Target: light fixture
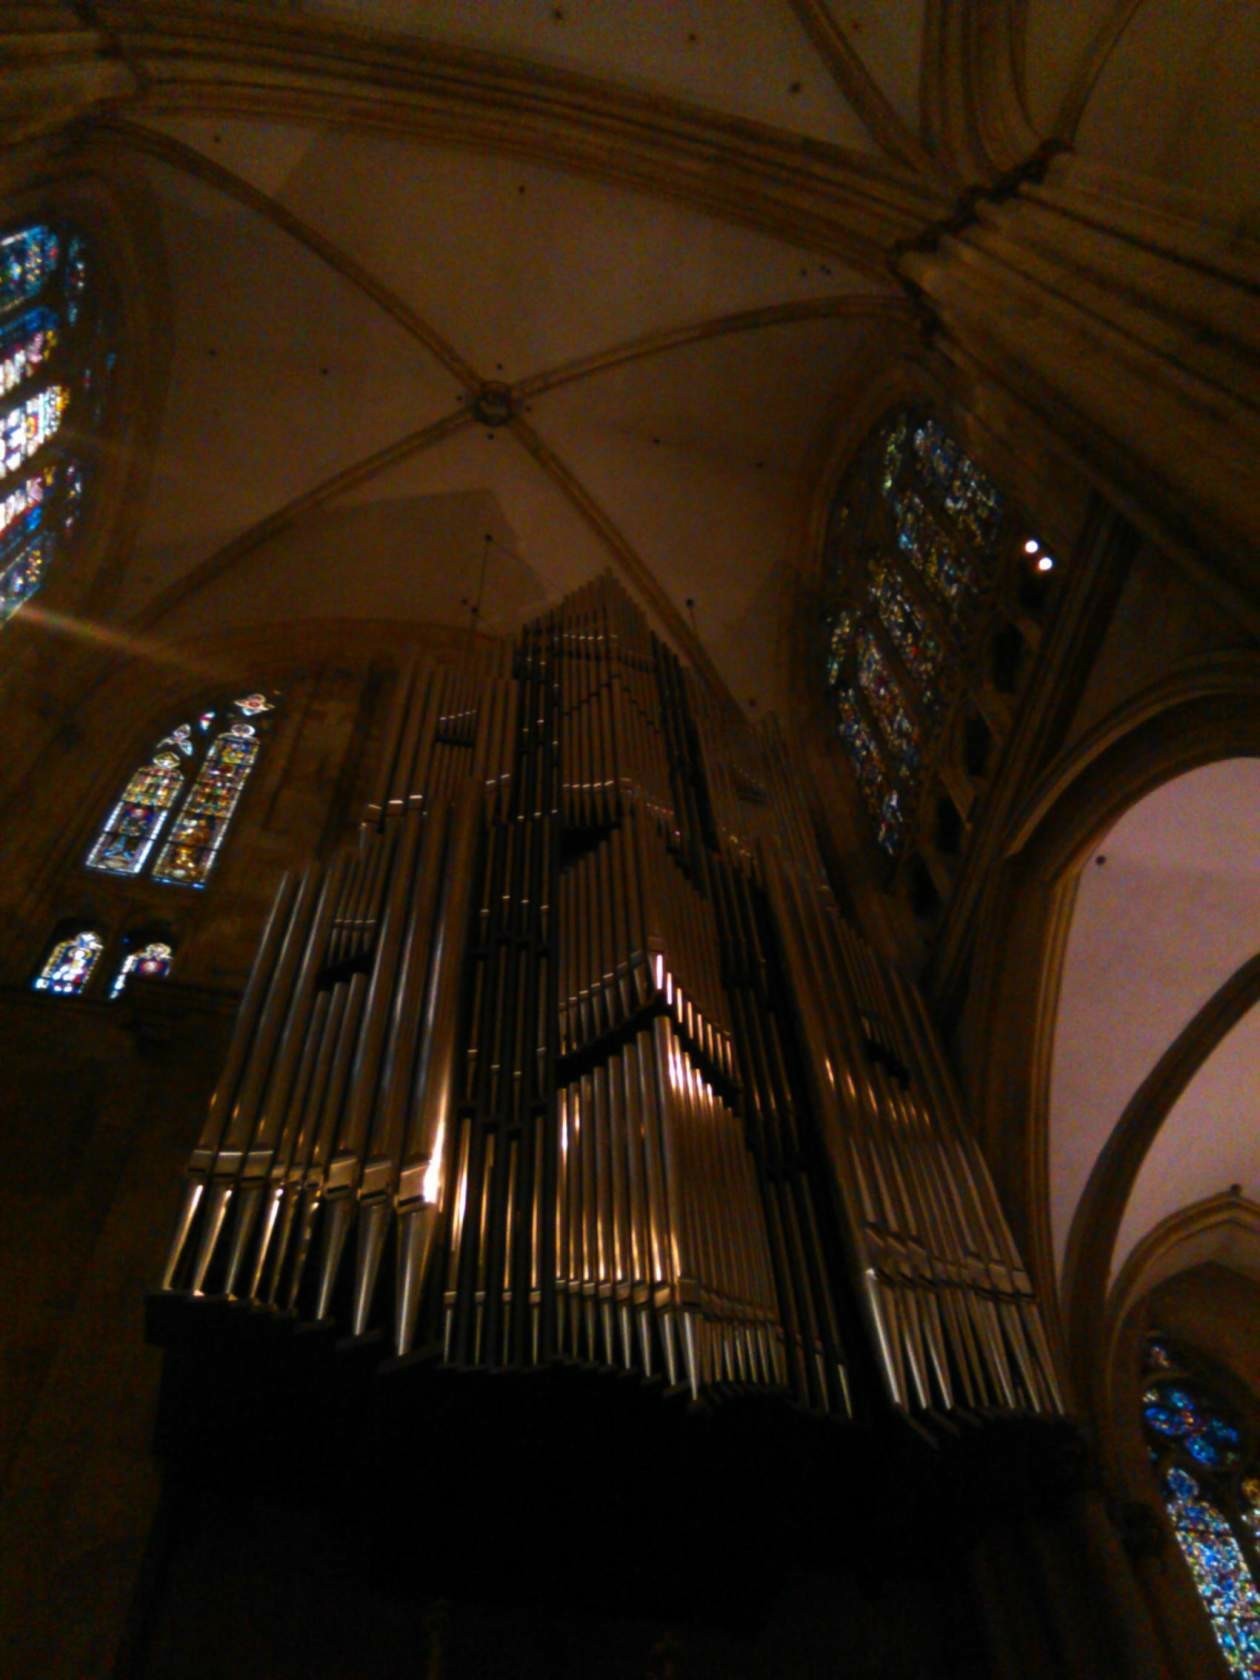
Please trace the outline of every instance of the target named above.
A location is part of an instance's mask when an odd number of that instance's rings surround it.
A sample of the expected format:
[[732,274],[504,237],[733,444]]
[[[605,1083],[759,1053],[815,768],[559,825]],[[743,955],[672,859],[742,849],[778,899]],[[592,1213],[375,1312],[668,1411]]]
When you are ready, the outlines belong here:
[[1042,554],[1037,562],[1037,570],[1041,573],[1049,573],[1054,567],[1055,562],[1051,556],[1047,554]]
[[1024,546],[1025,553],[1029,555],[1034,555],[1038,552],[1040,545],[1037,539],[1030,538],[1025,541]]

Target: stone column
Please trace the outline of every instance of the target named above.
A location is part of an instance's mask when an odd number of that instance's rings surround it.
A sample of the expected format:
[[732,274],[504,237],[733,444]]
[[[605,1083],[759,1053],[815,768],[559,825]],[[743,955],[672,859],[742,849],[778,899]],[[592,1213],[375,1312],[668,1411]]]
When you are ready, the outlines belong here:
[[137,82],[101,30],[65,27],[66,8],[42,8],[51,15],[44,20],[36,7],[28,7],[31,27],[0,30],[0,62],[4,68],[0,81],[0,129],[7,145],[55,133],[70,123],[133,95]]
[[896,267],[917,292],[936,329],[938,347],[968,379],[1001,381],[1051,431],[1104,493],[1243,620],[1260,626],[1254,570],[1260,538],[1260,509],[1247,487],[1260,444],[1260,423],[1255,398],[1260,331],[1254,306],[1260,247],[1200,200],[1065,154],[1052,159],[1040,178],[978,197],[966,217],[900,253]]

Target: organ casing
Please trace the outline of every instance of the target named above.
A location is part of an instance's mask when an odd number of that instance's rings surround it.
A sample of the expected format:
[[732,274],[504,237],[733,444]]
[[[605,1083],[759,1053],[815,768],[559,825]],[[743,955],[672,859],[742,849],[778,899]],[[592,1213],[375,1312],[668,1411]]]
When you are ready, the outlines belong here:
[[417,662],[402,674],[377,792],[347,850],[280,884],[239,1013],[229,1053],[194,1150],[162,1291],[235,1304],[264,1317],[335,1324],[343,1338],[456,1367],[527,1368],[564,1362],[625,1369],[703,1397],[750,1390],[778,1393],[815,1411],[852,1415],[855,1367],[877,1369],[887,1403],[909,1414],[989,1409],[1055,1414],[1061,1406],[1036,1302],[921,1000],[837,912],[787,747],[772,724],[754,730],[686,670],[611,578],[601,578],[530,624],[514,643],[454,665]]

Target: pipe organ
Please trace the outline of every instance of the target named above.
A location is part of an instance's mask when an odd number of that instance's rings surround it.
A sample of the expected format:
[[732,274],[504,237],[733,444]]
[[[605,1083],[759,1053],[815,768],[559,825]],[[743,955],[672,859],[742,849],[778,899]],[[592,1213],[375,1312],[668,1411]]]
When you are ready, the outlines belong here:
[[854,1415],[855,1338],[865,1336],[889,1403],[907,1413],[997,1409],[1054,1413],[1061,1405],[1036,1303],[921,1001],[837,913],[784,740],[732,715],[678,662],[615,583],[604,577],[530,624],[513,645],[448,666],[417,664],[403,674],[377,793],[346,852],[280,885],[189,1171],[162,1289],[196,1304],[205,1296],[265,1318],[333,1323],[350,1342],[457,1367],[524,1368],[567,1362],[633,1371],[702,1397],[738,1389],[782,1394],[816,1411]]

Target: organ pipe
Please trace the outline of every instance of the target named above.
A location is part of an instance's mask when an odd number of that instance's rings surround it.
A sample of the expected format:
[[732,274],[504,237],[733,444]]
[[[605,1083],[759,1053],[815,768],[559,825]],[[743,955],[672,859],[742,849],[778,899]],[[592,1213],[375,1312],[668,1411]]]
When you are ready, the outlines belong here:
[[616,583],[605,576],[528,625],[514,643],[455,667],[416,661],[401,674],[379,782],[345,853],[279,884],[224,1067],[193,1155],[162,1285],[171,1294],[224,1297],[279,1320],[333,1321],[347,1338],[464,1367],[539,1367],[558,1361],[622,1369],[706,1396],[761,1390],[840,1417],[853,1413],[852,1336],[864,1321],[888,1403],[907,1414],[983,1408],[1056,1413],[1061,1401],[1036,1301],[922,1002],[841,916],[832,897],[789,750],[771,723],[756,731],[721,706],[656,636]]

